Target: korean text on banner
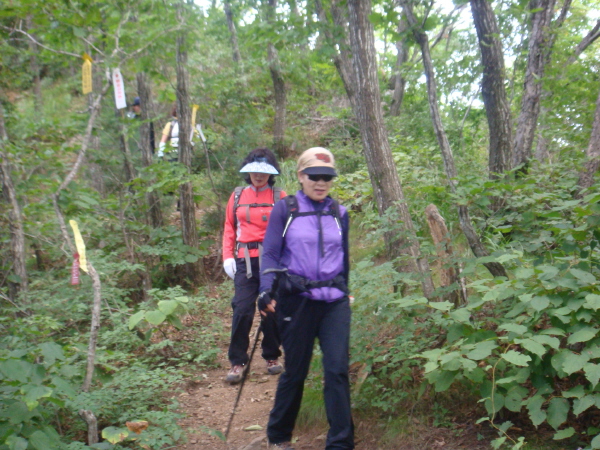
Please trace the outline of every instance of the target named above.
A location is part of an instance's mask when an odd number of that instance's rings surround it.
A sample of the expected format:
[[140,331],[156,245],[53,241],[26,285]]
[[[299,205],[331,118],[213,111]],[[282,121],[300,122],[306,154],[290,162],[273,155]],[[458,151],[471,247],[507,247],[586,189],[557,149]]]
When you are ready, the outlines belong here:
[[82,237],[76,221],[74,220],[70,220],[69,223],[71,225],[75,239],[76,248],[79,255],[79,261],[81,270],[87,273],[88,272],[87,261],[85,251],[85,244]]
[[93,89],[92,76],[92,59],[87,53],[83,53],[82,57],[84,61],[82,67],[82,91],[83,95],[91,93]]
[[119,68],[115,68],[112,75],[114,91],[116,107],[117,109],[121,109],[126,108],[127,104],[125,94],[123,78]]

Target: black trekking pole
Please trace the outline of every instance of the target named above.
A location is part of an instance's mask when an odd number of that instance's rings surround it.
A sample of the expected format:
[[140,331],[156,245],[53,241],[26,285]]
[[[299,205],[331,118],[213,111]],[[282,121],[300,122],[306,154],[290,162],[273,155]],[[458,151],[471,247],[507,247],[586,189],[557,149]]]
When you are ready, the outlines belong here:
[[227,442],[229,434],[237,406],[241,397],[241,396],[246,379],[250,371],[251,364],[257,345],[262,329],[263,324],[262,321],[262,315],[261,319],[257,329],[255,338],[248,362],[242,373],[242,378],[236,399],[234,403],[233,409],[229,420],[225,434],[225,441]]

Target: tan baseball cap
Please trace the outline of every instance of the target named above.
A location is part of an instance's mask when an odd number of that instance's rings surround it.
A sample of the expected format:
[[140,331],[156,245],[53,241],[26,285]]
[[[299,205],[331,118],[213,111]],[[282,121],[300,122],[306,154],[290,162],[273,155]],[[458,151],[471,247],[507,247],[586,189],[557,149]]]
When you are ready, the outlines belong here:
[[337,173],[335,169],[335,160],[333,154],[327,149],[320,147],[313,147],[303,152],[300,156],[297,163],[297,172],[303,172],[309,175],[328,175],[337,176]]

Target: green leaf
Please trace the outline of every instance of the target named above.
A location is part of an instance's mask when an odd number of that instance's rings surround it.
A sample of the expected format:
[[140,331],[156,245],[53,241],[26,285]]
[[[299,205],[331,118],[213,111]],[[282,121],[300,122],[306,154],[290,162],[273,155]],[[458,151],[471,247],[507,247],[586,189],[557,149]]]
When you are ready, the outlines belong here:
[[529,399],[527,407],[531,421],[536,428],[542,423],[546,420],[546,412],[541,409],[542,405],[544,404],[545,400],[541,395],[537,395]]
[[507,323],[498,327],[498,329],[500,329],[515,333],[519,335],[522,335],[528,331],[527,327],[525,326],[514,323]]
[[554,327],[553,328],[549,328],[544,330],[541,330],[540,333],[542,335],[552,335],[565,336],[566,333],[562,329]]
[[28,445],[28,441],[25,439],[21,437],[17,436],[13,434],[14,435],[11,435],[6,439],[5,444],[8,445],[8,449],[11,450],[23,450],[27,449]]
[[556,432],[553,438],[555,440],[560,440],[572,437],[575,433],[575,429],[571,427],[570,427],[563,430]]
[[102,432],[102,437],[111,443],[116,444],[126,439],[129,435],[129,430],[126,428],[119,428],[110,426],[103,429]]
[[467,353],[465,356],[470,359],[475,360],[481,360],[490,356],[493,350],[498,347],[495,341],[483,341],[476,344],[475,345],[474,349]]
[[544,296],[535,296],[531,301],[530,303],[531,307],[537,311],[542,311],[548,307],[550,303],[548,297]]
[[146,312],[147,311],[141,310],[140,310],[129,318],[129,320],[128,324],[129,330],[131,330],[143,319]]
[[62,347],[54,342],[45,342],[47,343],[42,343],[39,347],[44,358],[44,363],[49,366],[54,364],[56,360],[64,360],[64,353]]
[[154,310],[156,311],[148,311],[144,314],[146,319],[149,323],[157,326],[164,322],[166,318],[166,315],[162,312],[158,310]]
[[564,358],[562,368],[567,375],[571,375],[571,374],[583,369],[583,368],[590,358],[584,355],[578,355],[570,351],[566,350],[564,353]]
[[597,385],[600,380],[600,365],[591,363],[586,363],[583,368],[587,378],[592,386],[593,387]]
[[579,399],[575,399],[573,403],[573,415],[577,416],[592,406],[595,405],[596,401],[595,397],[589,395]]
[[585,306],[596,311],[600,308],[600,295],[596,294],[589,294],[585,297],[586,301],[584,305]]
[[158,304],[158,309],[166,315],[168,315],[174,312],[179,305],[178,301],[172,300],[167,300],[163,301],[159,301]]
[[50,436],[44,432],[37,429],[29,438],[30,444],[34,448],[38,450],[50,450],[59,449],[58,444],[55,439]]
[[490,415],[501,410],[505,404],[505,398],[503,395],[496,391],[493,396],[493,403],[492,401],[492,397],[485,399],[485,406],[487,411]]
[[535,354],[541,358],[545,354],[547,353],[547,349],[542,345],[532,339],[527,338],[525,339],[515,339],[515,343],[520,345],[527,350]]
[[444,302],[429,302],[428,305],[432,308],[443,311],[447,311],[451,310],[454,306],[454,304],[453,303],[446,301],[442,301]]
[[460,308],[460,309],[453,311],[449,313],[450,317],[451,317],[458,322],[466,324],[470,324],[471,311],[465,308]]
[[567,391],[563,391],[562,393],[563,397],[568,398],[582,398],[585,394],[584,388],[582,385],[578,385],[573,388]]
[[33,365],[23,360],[9,359],[0,362],[0,370],[9,380],[18,381],[22,383],[25,383],[29,374],[31,373]]
[[184,260],[189,263],[193,263],[197,262],[199,258],[198,257],[197,255],[190,254],[186,254],[188,255],[185,255]]
[[518,412],[521,410],[524,396],[527,394],[527,390],[520,386],[516,386],[509,390],[505,398],[505,407],[509,410],[514,412]]
[[8,418],[11,424],[16,425],[23,423],[29,420],[34,413],[31,413],[26,404],[20,401],[16,401],[7,408],[4,416]]
[[596,277],[592,274],[588,272],[580,270],[581,269],[572,268],[568,271],[570,271],[572,275],[576,277],[582,284],[586,286],[589,285],[593,285],[597,281]]
[[501,355],[503,359],[507,361],[512,364],[519,366],[527,366],[530,361],[531,361],[531,357],[523,354],[514,350],[509,350],[509,351]]
[[590,327],[585,327],[580,330],[572,334],[568,339],[568,344],[570,345],[581,342],[586,342],[590,340],[596,336],[598,330],[594,328]]
[[550,425],[556,430],[567,420],[567,417],[570,407],[569,401],[563,398],[556,397],[551,399],[549,405],[547,413],[547,420]]
[[594,438],[591,442],[591,448],[594,449],[600,449],[600,435],[598,435],[594,437]]
[[38,400],[42,398],[49,397],[53,391],[49,387],[43,386],[32,385],[28,385],[23,388],[25,393],[24,400],[26,404],[30,411],[37,407],[39,403]]

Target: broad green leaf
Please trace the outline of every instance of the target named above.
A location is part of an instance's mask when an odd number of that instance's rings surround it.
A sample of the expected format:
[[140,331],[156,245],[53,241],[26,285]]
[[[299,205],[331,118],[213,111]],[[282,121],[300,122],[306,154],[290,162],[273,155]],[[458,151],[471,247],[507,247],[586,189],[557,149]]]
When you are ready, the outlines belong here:
[[42,431],[37,430],[29,437],[30,445],[34,448],[38,450],[53,450],[59,448],[56,441]]
[[469,320],[471,316],[471,311],[465,308],[460,308],[460,309],[453,311],[449,313],[450,317],[451,317],[458,322],[466,324],[469,324],[470,322]]
[[22,383],[26,382],[27,378],[31,373],[34,365],[22,360],[10,359],[0,362],[0,371],[10,380],[18,381]]
[[505,400],[505,407],[509,410],[515,412],[519,412],[521,409],[524,396],[527,395],[527,390],[519,386],[515,386],[514,388],[510,389],[506,395]]
[[535,428],[546,420],[546,412],[541,409],[543,404],[544,404],[545,400],[541,395],[537,395],[529,399],[527,407],[529,414],[531,420]]
[[129,430],[126,428],[119,428],[110,426],[103,429],[102,432],[102,437],[111,443],[116,444],[126,439],[129,435]]
[[589,395],[579,399],[575,399],[573,403],[573,415],[577,416],[592,406],[595,405],[596,401],[595,397]]
[[600,364],[586,363],[583,368],[587,378],[592,386],[596,386],[600,380]]
[[594,328],[590,327],[585,327],[580,330],[572,334],[568,339],[568,344],[570,345],[581,342],[586,342],[590,340],[596,336],[598,330]]
[[534,270],[530,268],[518,267],[514,272],[516,278],[519,279],[526,279],[532,277],[534,274]]
[[53,392],[51,388],[44,386],[32,385],[28,385],[23,388],[24,394],[24,400],[29,409],[32,410],[37,407],[39,403],[38,400],[45,397],[49,397]]
[[548,307],[550,303],[550,300],[545,296],[537,296],[533,297],[530,303],[531,307],[537,311],[542,311]]
[[428,305],[429,306],[435,309],[443,311],[447,311],[451,310],[454,306],[453,303],[446,301],[442,301],[444,302],[429,302]]
[[575,433],[575,429],[571,427],[570,427],[563,430],[556,432],[553,438],[555,440],[560,440],[572,437]]
[[584,388],[582,385],[578,385],[573,388],[567,391],[563,391],[562,393],[563,397],[568,398],[582,398],[585,394]]
[[536,335],[531,338],[531,339],[536,342],[543,345],[547,345],[552,348],[556,350],[558,350],[560,344],[560,340],[556,338],[550,336],[544,335]]
[[569,270],[573,276],[574,276],[585,286],[594,284],[597,280],[594,275],[588,272],[580,270],[581,269],[571,268]]
[[538,332],[542,335],[551,335],[564,336],[567,334],[562,329],[554,327],[546,329],[545,329]]
[[475,360],[481,360],[490,356],[493,350],[498,347],[495,341],[483,341],[476,344],[474,349],[467,353],[465,356],[470,359]]
[[154,310],[156,311],[148,311],[145,313],[145,317],[148,322],[152,324],[157,326],[164,322],[166,318],[166,315],[162,312],[158,310]]
[[136,313],[129,318],[128,326],[131,331],[142,319],[143,319],[146,312],[147,311],[141,310],[140,311]]
[[591,442],[591,448],[594,449],[600,449],[600,434],[594,437],[594,438]]
[[198,259],[199,259],[197,255],[189,254],[187,254],[184,258],[186,262],[190,263],[194,263],[198,261]]
[[34,413],[31,413],[29,409],[26,404],[20,401],[16,401],[9,406],[6,410],[3,416],[8,418],[10,423],[14,425],[20,424],[29,420]]
[[586,301],[584,305],[588,308],[592,309],[595,311],[599,309],[600,307],[600,295],[596,294],[588,294],[585,298]]
[[164,301],[159,301],[158,304],[158,309],[166,315],[173,313],[178,306],[179,305],[177,301],[173,300],[168,300]]
[[39,346],[44,359],[44,363],[48,365],[53,365],[57,359],[62,361],[64,358],[64,353],[62,347],[54,342],[47,342],[43,343]]
[[567,416],[570,409],[569,401],[563,398],[555,397],[550,400],[549,406],[547,412],[547,420],[550,425],[556,430],[567,420]]
[[515,333],[519,335],[521,335],[527,332],[527,330],[528,330],[526,326],[514,323],[508,323],[502,325],[498,327],[498,329],[504,330]]
[[538,277],[541,280],[551,280],[556,277],[556,276],[559,272],[559,269],[553,266],[545,265],[540,265],[536,267],[537,272],[538,271],[539,271],[543,272],[539,274]]
[[568,375],[569,375],[583,369],[583,368],[589,359],[584,355],[579,355],[567,350],[564,354],[564,360],[562,366],[562,370]]
[[178,296],[180,297],[176,297],[175,300],[182,303],[187,303],[189,302],[189,298],[186,296]]
[[509,351],[501,355],[503,359],[515,365],[520,366],[527,366],[530,361],[531,361],[531,357],[523,354],[514,350],[509,350]]
[[547,353],[547,349],[542,345],[532,339],[527,338],[525,339],[515,339],[515,343],[520,345],[527,350],[535,354],[541,358],[545,354]]
[[8,445],[8,449],[11,450],[23,450],[27,449],[28,445],[28,441],[25,439],[21,437],[17,436],[13,434],[14,435],[11,435],[6,439],[5,444]]
[[[485,400],[485,406],[487,411],[490,415],[501,410],[505,404],[505,398],[503,395],[496,391],[493,396]],[[492,400],[493,397],[493,402]]]

